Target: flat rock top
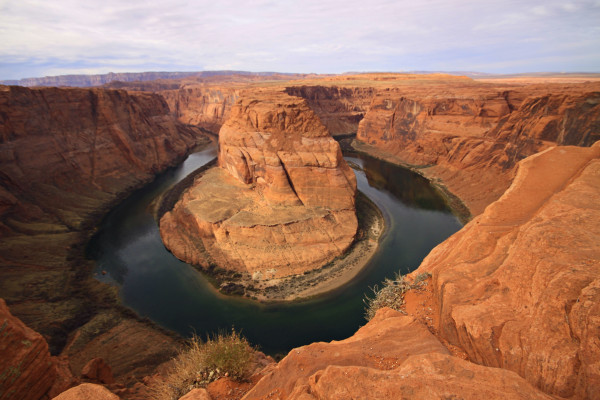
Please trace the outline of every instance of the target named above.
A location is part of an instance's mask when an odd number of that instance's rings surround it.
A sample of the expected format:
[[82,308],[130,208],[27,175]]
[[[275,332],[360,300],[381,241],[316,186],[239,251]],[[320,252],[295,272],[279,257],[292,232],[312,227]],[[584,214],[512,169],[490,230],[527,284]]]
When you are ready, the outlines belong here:
[[302,205],[292,206],[268,206],[260,194],[253,190],[253,185],[243,184],[221,168],[213,168],[205,173],[201,178],[196,181],[184,198],[184,203],[187,210],[201,219],[211,223],[223,222],[225,226],[233,225],[247,227],[259,225],[268,226],[280,225],[325,215],[329,212],[322,208],[308,208]]

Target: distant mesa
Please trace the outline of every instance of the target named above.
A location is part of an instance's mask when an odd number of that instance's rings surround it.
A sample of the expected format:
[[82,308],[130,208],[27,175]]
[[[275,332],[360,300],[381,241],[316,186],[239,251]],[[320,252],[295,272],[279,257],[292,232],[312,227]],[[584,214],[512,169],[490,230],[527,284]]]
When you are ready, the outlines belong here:
[[284,77],[287,79],[303,76],[305,74],[292,74],[269,72],[225,71],[198,71],[176,72],[157,71],[141,72],[115,73],[111,72],[106,74],[81,74],[50,76],[43,77],[27,78],[16,80],[6,80],[0,81],[0,85],[12,85],[29,87],[42,86],[46,86],[59,87],[63,86],[76,87],[89,87],[106,85],[115,82],[144,82],[160,80],[180,80],[188,78],[191,79],[209,79],[214,80],[220,77],[235,76],[245,76],[249,78],[253,77],[257,78],[264,77]]
[[195,181],[172,210],[164,215],[160,222],[161,235],[166,246],[181,260],[207,268],[214,266],[241,274],[259,282],[288,277],[317,269],[344,253],[353,242],[358,227],[355,209],[356,177],[343,158],[339,145],[303,99],[276,92],[267,91],[241,98],[232,108],[229,118],[221,128],[219,136],[219,167],[211,169]]

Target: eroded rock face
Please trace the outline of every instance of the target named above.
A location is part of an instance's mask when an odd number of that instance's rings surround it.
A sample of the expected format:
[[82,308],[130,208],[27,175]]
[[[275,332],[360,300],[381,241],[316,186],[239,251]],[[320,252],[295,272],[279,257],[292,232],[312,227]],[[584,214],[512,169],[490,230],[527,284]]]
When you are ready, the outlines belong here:
[[346,340],[328,343],[316,343],[293,350],[245,396],[245,400],[276,398],[281,399],[341,399],[355,398],[398,399],[442,398],[459,394],[461,398],[475,399],[492,398],[550,399],[515,373],[499,369],[482,367],[450,355],[447,349],[420,323],[391,309],[381,309],[371,321]]
[[330,137],[326,128],[302,99],[281,94],[272,94],[258,99],[243,99],[232,110],[230,118],[220,131],[220,148],[219,165],[243,183],[256,185],[257,190],[273,205],[304,205],[308,207],[323,207],[329,209],[353,209],[356,189],[356,179],[353,172],[344,161],[338,143]]
[[186,124],[197,125],[216,133],[218,132],[222,125],[228,118],[231,107],[240,96],[240,90],[234,87],[222,86],[224,87],[214,86],[203,87],[193,86],[186,86],[173,90],[166,90],[160,91],[160,95],[164,97],[173,115],[180,121]]
[[304,86],[291,86],[285,89],[287,94],[304,98],[333,136],[356,133],[359,123],[368,109],[372,98],[375,92],[375,88],[367,87]]
[[597,92],[591,92],[585,87],[550,87],[532,87],[530,97],[525,97],[526,89],[514,89],[504,92],[492,89],[450,87],[434,96],[427,92],[417,91],[405,93],[381,92],[374,96],[369,110],[359,125],[357,139],[371,147],[395,157],[394,161],[417,167],[429,178],[442,181],[447,188],[461,199],[474,215],[480,214],[486,206],[500,197],[508,187],[514,175],[514,167],[519,160],[545,149],[554,144],[588,146],[598,138],[598,121],[600,117],[600,101]]
[[87,363],[81,370],[81,377],[87,379],[101,383],[106,384],[110,384],[114,383],[114,378],[110,366],[101,358],[94,358]]
[[71,379],[57,381],[59,375],[55,358],[50,356],[48,345],[41,335],[29,328],[21,321],[11,314],[4,300],[0,298],[0,399],[4,400],[31,399],[39,399],[46,398],[53,393],[63,391],[71,383]]
[[[2,260],[0,271],[0,293],[10,305],[13,313],[46,338],[53,353],[58,354],[66,343],[69,333],[91,319],[96,310],[115,303],[114,295],[91,276],[92,267],[84,259],[84,246],[92,233],[93,223],[98,222],[101,215],[125,193],[153,179],[156,173],[181,160],[189,149],[206,140],[199,130],[185,126],[171,116],[166,103],[160,96],[152,94],[131,94],[121,90],[44,88],[34,89],[0,86],[0,237],[0,256]],[[148,366],[159,359],[147,360]],[[128,319],[117,314],[117,320]],[[110,365],[118,370],[117,362]]]
[[204,265],[213,262],[220,267],[249,274],[256,280],[273,279],[295,275],[320,267],[346,250],[353,241],[357,228],[354,200],[356,189],[356,179],[353,172],[344,161],[338,144],[332,139],[327,130],[303,100],[280,93],[266,92],[242,99],[232,108],[229,120],[221,127],[220,138],[219,169],[212,170],[196,181],[170,213],[165,214],[161,220],[161,234],[166,245],[177,257],[192,263]]
[[84,383],[62,393],[52,400],[119,400],[119,397],[103,386],[96,384],[88,383]]
[[432,251],[415,273],[428,272],[433,273],[433,292],[439,320],[436,327],[441,337],[465,350],[472,362],[514,371],[544,392],[563,397],[599,399],[600,377],[600,348],[597,341],[600,328],[600,223],[600,141],[590,148],[566,146],[553,148],[525,159],[518,164],[518,172],[511,186],[499,200],[486,208],[485,212]]

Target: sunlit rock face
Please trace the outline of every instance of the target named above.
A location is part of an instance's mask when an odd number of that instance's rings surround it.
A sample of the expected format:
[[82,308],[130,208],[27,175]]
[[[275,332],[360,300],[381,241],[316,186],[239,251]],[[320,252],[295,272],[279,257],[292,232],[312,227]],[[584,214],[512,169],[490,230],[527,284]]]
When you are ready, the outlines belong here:
[[464,350],[470,359],[480,364],[514,371],[544,392],[566,398],[598,398],[600,349],[597,334],[600,329],[600,234],[598,197],[600,193],[600,141],[591,147],[557,146],[518,162],[516,176],[508,190],[479,216],[432,251],[414,274],[426,271],[433,275],[433,313],[440,317],[435,327],[442,338]]
[[366,146],[363,150],[373,153],[381,152],[380,157],[391,156],[393,160],[416,167],[428,178],[441,182],[467,206],[473,215],[481,214],[486,206],[499,198],[509,186],[515,173],[518,161],[552,146],[559,145],[589,146],[599,139],[597,122],[600,117],[600,85],[593,83],[595,90],[581,86],[533,86],[502,91],[495,87],[456,86],[440,85],[435,92],[435,86],[427,88],[408,87],[401,91],[382,91],[374,95],[368,110],[358,126],[357,139]]
[[166,245],[176,256],[186,261],[204,266],[215,265],[222,268],[247,274],[256,280],[267,280],[297,275],[320,267],[345,252],[352,243],[357,229],[355,207],[356,179],[353,172],[344,161],[339,146],[304,100],[277,92],[258,92],[239,100],[232,108],[230,116],[221,129],[219,136],[219,167],[209,171],[199,178],[170,212],[161,218],[161,234]]

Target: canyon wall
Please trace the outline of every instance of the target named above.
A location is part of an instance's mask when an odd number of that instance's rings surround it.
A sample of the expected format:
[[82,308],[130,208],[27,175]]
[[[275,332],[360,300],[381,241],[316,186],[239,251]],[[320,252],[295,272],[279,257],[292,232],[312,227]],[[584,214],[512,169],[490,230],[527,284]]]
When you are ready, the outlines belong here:
[[583,86],[571,87],[516,89],[494,93],[489,89],[473,88],[471,93],[465,88],[463,93],[457,91],[435,95],[395,92],[378,94],[374,97],[367,113],[361,122],[357,134],[358,148],[418,169],[422,174],[446,187],[452,193],[460,198],[474,215],[480,214],[486,206],[497,199],[508,187],[514,175],[514,167],[519,160],[551,146],[574,144],[588,146],[598,138],[598,120],[600,116],[600,95]]
[[435,248],[408,280],[425,273],[433,274],[426,282],[406,294],[406,316],[390,309],[380,309],[372,320],[348,339],[326,343],[314,343],[293,350],[245,396],[244,400],[270,398],[293,399],[397,398],[440,398],[457,395],[469,399],[491,398],[548,399],[553,398],[598,399],[600,391],[600,352],[597,333],[600,329],[600,228],[600,208],[597,201],[600,191],[600,141],[590,148],[568,146],[551,148],[519,162],[515,179],[506,193],[460,231]]
[[376,89],[369,87],[347,87],[325,86],[306,86],[291,86],[286,88],[285,92],[290,95],[304,98],[333,136],[357,133],[359,123],[368,109]]
[[545,392],[567,398],[600,398],[600,348],[597,341],[600,317],[600,260],[600,208],[597,200],[600,193],[600,141],[590,148],[570,147],[555,147],[518,162],[517,174],[510,188],[482,214],[431,252],[414,274],[428,272],[432,274],[433,310],[437,320],[434,327],[440,337],[464,350],[470,360],[479,364],[514,371]]
[[[411,166],[461,198],[476,217],[465,228],[434,249],[414,274],[432,273],[422,297],[406,299],[409,317],[385,309],[349,339],[328,344],[317,343],[294,350],[275,367],[270,369],[246,398],[279,398],[440,397],[459,394],[465,398],[600,398],[599,296],[600,144],[588,147],[600,137],[600,88],[599,84],[509,87],[458,80],[452,86],[391,87],[345,83],[325,90],[313,84],[284,89],[307,100],[255,88],[241,95],[237,88],[181,91],[158,95],[109,90],[0,88],[0,294],[11,306],[12,312],[47,338],[52,352],[66,354],[71,369],[77,373],[88,360],[100,356],[108,360],[120,383],[133,384],[133,375],[151,374],[155,365],[175,354],[176,339],[114,307],[115,293],[89,277],[92,265],[81,257],[94,221],[123,194],[153,178],[154,173],[177,161],[199,139],[200,131],[173,119],[214,129],[222,126],[220,164],[186,193],[167,221],[172,250],[193,261],[234,259],[238,270],[262,279],[303,272],[303,268],[270,268],[273,259],[289,256],[306,264],[323,255],[333,254],[352,241],[356,216],[350,213],[355,185],[338,149],[314,114],[339,134],[357,126],[360,150]],[[18,392],[30,388],[43,398],[49,387],[46,377],[24,385],[30,374],[16,375],[20,360],[36,371],[53,362],[40,337],[22,328],[10,328],[15,340],[0,360],[3,383]],[[10,318],[0,302],[0,335]],[[40,376],[53,377],[52,367]],[[425,309],[425,317],[410,310]],[[330,238],[340,234],[340,245]]]
[[165,214],[161,220],[161,234],[166,245],[175,255],[184,260],[207,267],[210,262],[223,268],[251,275],[257,281],[293,276],[320,267],[343,253],[353,241],[357,228],[354,200],[356,189],[356,179],[353,172],[344,161],[338,143],[332,139],[325,127],[302,99],[277,92],[258,92],[249,97],[241,98],[231,110],[229,118],[219,132],[219,168],[209,171],[196,181],[170,213]]
[[173,115],[180,121],[186,124],[199,126],[212,132],[218,133],[221,127],[226,120],[232,106],[240,95],[240,90],[233,87],[205,86],[185,86],[176,90],[165,90],[158,92],[166,101]]
[[[185,126],[174,119],[162,97],[152,94],[130,94],[124,91],[93,89],[30,89],[19,87],[0,87],[0,260],[0,294],[11,307],[11,311],[47,339],[54,355],[66,345],[69,334],[102,312],[112,315],[112,323],[97,324],[95,335],[101,335],[106,327],[111,328],[132,316],[118,309],[109,310],[116,305],[116,292],[91,277],[92,263],[84,259],[84,247],[100,217],[125,194],[153,179],[156,173],[178,162],[196,144],[208,141],[198,129]],[[146,358],[150,363],[173,353],[172,341],[167,340],[165,349],[161,349]],[[126,332],[106,338],[117,348]],[[158,331],[161,342],[166,336]],[[153,330],[149,325],[140,330]]]

